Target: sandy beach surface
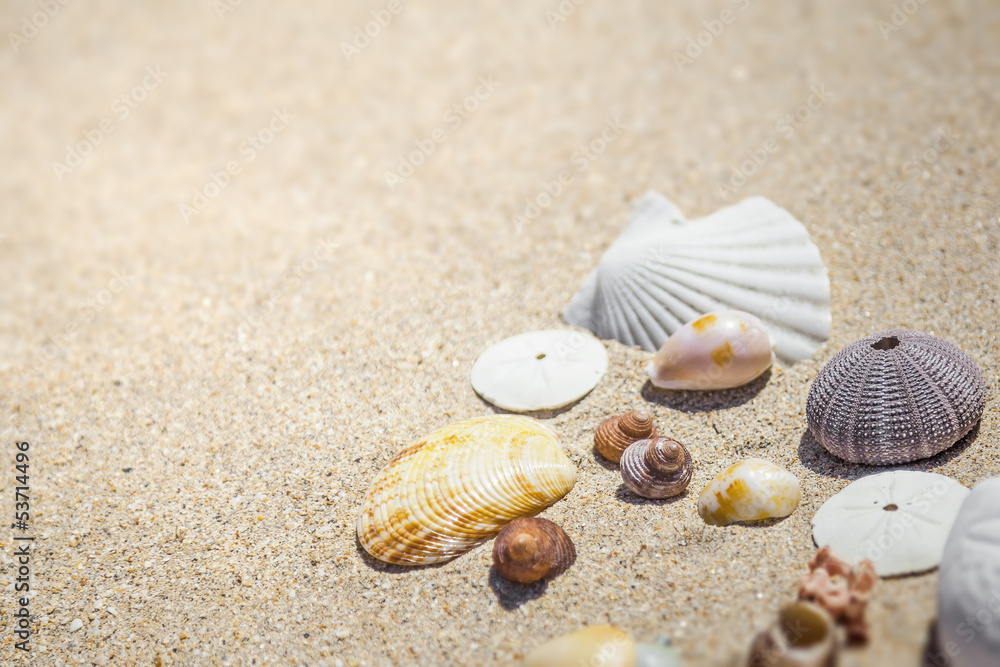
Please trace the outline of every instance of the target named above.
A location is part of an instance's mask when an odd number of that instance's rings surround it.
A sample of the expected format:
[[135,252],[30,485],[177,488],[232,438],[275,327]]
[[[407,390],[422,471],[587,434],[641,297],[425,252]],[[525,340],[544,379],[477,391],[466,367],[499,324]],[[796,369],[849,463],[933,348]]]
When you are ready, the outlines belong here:
[[[813,551],[809,520],[826,499],[871,469],[834,460],[807,432],[804,406],[812,378],[836,351],[869,332],[900,326],[936,333],[968,351],[987,376],[990,399],[975,437],[935,457],[902,467],[943,473],[968,486],[998,474],[1000,160],[1000,7],[988,0],[764,3],[746,0],[700,3],[605,1],[265,3],[233,0],[125,3],[12,1],[3,4],[0,264],[0,417],[0,569],[0,663],[45,665],[508,665],[548,638],[592,624],[614,623],[642,642],[669,635],[689,665],[739,665],[751,640],[794,595]],[[693,219],[753,195],[767,196],[804,222],[830,270],[833,324],[830,340],[810,358],[737,390],[708,394],[650,391],[642,370],[650,354],[606,340],[610,369],[590,396],[546,420],[580,471],[575,490],[544,513],[576,541],[577,564],[550,583],[517,588],[492,576],[489,543],[445,565],[410,569],[373,561],[359,546],[354,528],[364,491],[394,452],[449,421],[494,413],[469,387],[469,369],[486,346],[523,331],[564,326],[559,313],[648,189],[660,190]],[[616,468],[595,459],[593,430],[603,418],[640,405],[652,411],[662,431],[688,444],[696,464],[689,493],[672,501],[644,501],[625,491]],[[696,512],[697,493],[718,471],[749,455],[775,461],[799,477],[804,498],[793,516],[761,525],[706,527]],[[881,581],[869,606],[872,642],[843,654],[843,665],[919,665],[935,610],[936,573]],[[31,653],[15,649],[17,536],[31,535]],[[24,530],[7,527],[15,508],[15,442],[30,442],[30,521]]]

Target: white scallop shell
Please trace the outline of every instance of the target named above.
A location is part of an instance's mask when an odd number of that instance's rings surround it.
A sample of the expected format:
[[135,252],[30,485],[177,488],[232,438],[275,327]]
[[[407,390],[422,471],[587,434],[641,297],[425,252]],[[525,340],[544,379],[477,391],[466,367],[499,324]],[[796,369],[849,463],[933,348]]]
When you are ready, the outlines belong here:
[[783,517],[792,514],[799,504],[801,495],[799,482],[792,473],[773,463],[759,458],[749,458],[731,466],[714,478],[701,492],[698,503],[699,514],[707,524],[723,526],[738,522]]
[[660,348],[646,369],[652,383],[657,387],[671,389],[710,390],[737,387],[755,379],[770,367],[774,360],[774,341],[761,321],[748,313],[732,310],[725,310],[706,314],[682,326]]
[[775,340],[778,359],[787,364],[809,357],[828,337],[830,326],[830,292],[826,268],[805,227],[789,213],[764,197],[753,197],[690,223],[668,199],[652,191],[639,201],[627,227],[605,253],[562,314],[565,322],[591,330],[600,338],[610,338],[651,351],[658,350],[672,333],[701,314],[727,308],[749,312],[762,320]]
[[940,562],[946,539],[969,490],[953,479],[939,474],[914,471],[898,470],[863,477],[853,482],[823,504],[812,519],[813,537],[818,547],[830,546],[837,555],[854,564],[866,559],[870,560],[881,578],[926,571],[937,567]]
[[[996,510],[1000,505],[1000,477],[978,483],[965,500],[946,542],[939,572],[937,628],[939,649],[949,653],[951,667],[986,667],[1000,664],[1000,516]],[[958,652],[948,650],[952,644],[958,647]]]
[[487,401],[503,409],[519,412],[556,409],[577,401],[592,390],[606,371],[608,364],[607,351],[601,342],[587,332],[560,329],[528,332],[508,338],[492,346],[482,353],[473,366],[470,379],[474,390]]

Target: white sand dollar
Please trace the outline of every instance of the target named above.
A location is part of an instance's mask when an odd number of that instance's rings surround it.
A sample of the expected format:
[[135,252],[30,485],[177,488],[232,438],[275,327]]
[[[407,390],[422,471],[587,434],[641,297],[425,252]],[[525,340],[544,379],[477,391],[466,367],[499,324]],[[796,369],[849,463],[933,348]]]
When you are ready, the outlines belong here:
[[528,332],[505,339],[484,351],[474,364],[471,374],[471,382],[475,391],[487,401],[503,409],[520,412],[560,408],[580,399],[594,388],[607,369],[608,356],[603,344],[590,334],[572,330],[559,329]]
[[871,560],[877,573],[883,577],[922,572],[935,568],[940,564],[946,539],[969,490],[953,479],[939,474],[913,471],[892,471],[859,478],[824,503],[812,519],[814,541],[819,547],[830,546],[838,556],[855,563],[865,559]]

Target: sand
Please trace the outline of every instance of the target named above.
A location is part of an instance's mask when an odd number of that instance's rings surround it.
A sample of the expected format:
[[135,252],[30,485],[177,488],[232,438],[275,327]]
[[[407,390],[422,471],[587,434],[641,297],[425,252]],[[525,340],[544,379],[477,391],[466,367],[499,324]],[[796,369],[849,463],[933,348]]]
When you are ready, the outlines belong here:
[[[990,2],[904,3],[910,14],[884,3],[676,3],[558,2],[238,3],[67,3],[34,32],[23,24],[42,11],[36,2],[5,2],[0,18],[8,43],[0,50],[2,194],[0,361],[2,511],[14,511],[14,442],[31,442],[32,653],[14,650],[12,582],[0,606],[0,661],[6,664],[191,665],[507,664],[544,640],[587,624],[614,623],[642,641],[669,635],[691,665],[735,665],[752,638],[791,599],[812,552],[809,519],[826,498],[871,469],[839,463],[806,434],[805,402],[811,380],[834,352],[870,331],[899,326],[934,332],[974,356],[990,383],[990,400],[974,440],[909,469],[940,471],[968,485],[1000,473],[996,450],[1000,400],[998,163],[1000,15]],[[517,332],[561,326],[559,313],[647,189],[660,190],[694,218],[751,195],[766,195],[804,221],[830,270],[833,320],[831,338],[812,358],[721,396],[644,393],[646,353],[608,341],[609,373],[583,401],[547,420],[580,470],[575,490],[545,513],[573,536],[580,558],[571,570],[551,582],[520,591],[490,576],[489,544],[443,566],[409,569],[376,563],[360,550],[353,531],[362,496],[379,468],[400,448],[448,421],[493,413],[469,388],[470,366],[485,347]],[[776,461],[800,477],[803,501],[792,517],[758,526],[706,527],[696,514],[696,492],[674,501],[644,502],[622,491],[618,472],[592,455],[593,428],[605,417],[641,405],[653,411],[661,429],[688,444],[697,463],[691,489],[699,489],[724,466],[751,455]],[[934,612],[935,573],[880,582],[870,605],[872,644],[844,655],[843,665],[917,664]],[[0,530],[0,566],[13,573],[16,530]],[[532,219],[516,220],[547,187],[556,193]],[[373,13],[385,23],[351,48]],[[608,142],[590,157],[576,151],[603,134]]]

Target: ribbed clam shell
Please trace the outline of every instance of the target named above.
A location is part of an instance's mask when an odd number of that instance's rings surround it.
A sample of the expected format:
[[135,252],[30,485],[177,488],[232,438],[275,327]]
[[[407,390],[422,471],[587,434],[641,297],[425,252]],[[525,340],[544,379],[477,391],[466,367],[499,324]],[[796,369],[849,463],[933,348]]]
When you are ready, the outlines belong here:
[[562,314],[565,322],[592,330],[599,338],[611,338],[655,353],[677,329],[704,313],[728,309],[749,312],[762,320],[775,341],[777,358],[787,365],[808,357],[828,338],[830,325],[829,282],[825,266],[805,227],[789,213],[764,197],[753,197],[690,223],[672,203],[663,196],[651,191],[639,201],[627,226],[602,257]]
[[546,577],[554,577],[568,569],[576,560],[576,551],[572,540],[562,528],[550,520],[536,517],[515,518],[502,528],[495,539],[492,554],[494,566],[503,578],[522,583],[531,583]]
[[386,562],[404,565],[419,565],[449,561],[493,537],[503,526],[515,518],[535,515],[568,494],[576,482],[576,468],[559,447],[555,435],[537,420],[519,416],[501,415],[456,422],[439,429],[396,455],[380,472],[366,494],[357,523],[358,540],[371,555]]
[[950,653],[951,667],[982,667],[1000,665],[1000,517],[997,510],[1000,505],[1000,479],[994,478],[977,484],[965,500],[947,539],[939,572],[937,603],[937,630],[939,647],[959,646],[962,650]]
[[901,329],[895,329],[871,334],[838,352],[823,368],[814,381],[807,400],[807,420],[814,437],[832,454],[850,462],[880,465],[907,462],[932,456],[948,448],[968,433],[981,417],[986,402],[986,384],[982,373],[971,358],[951,343],[926,333]]
[[657,437],[657,429],[651,415],[643,409],[626,413],[622,415],[610,417],[601,422],[595,431],[595,445],[599,453],[604,457],[615,462],[619,462],[624,451],[632,444],[638,440]]
[[693,463],[689,452],[681,443],[670,438],[658,437],[656,438],[637,441],[627,449],[620,460],[620,471],[625,485],[634,493],[645,498],[658,499],[674,496],[684,491],[690,482],[693,471]]

